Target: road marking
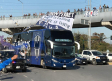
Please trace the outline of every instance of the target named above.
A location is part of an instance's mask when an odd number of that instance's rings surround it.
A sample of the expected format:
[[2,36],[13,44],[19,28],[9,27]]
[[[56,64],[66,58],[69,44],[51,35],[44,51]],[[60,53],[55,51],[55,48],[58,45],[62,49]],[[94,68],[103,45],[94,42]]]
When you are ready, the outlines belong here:
[[25,75],[22,75],[27,78],[29,78]]
[[32,78],[31,81],[34,81]]

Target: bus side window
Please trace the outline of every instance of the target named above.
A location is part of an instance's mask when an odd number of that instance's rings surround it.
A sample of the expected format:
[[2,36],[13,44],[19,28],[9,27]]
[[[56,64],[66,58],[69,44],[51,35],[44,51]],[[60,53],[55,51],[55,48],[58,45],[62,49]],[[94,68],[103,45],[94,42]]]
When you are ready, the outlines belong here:
[[48,45],[46,51],[47,55],[51,55],[51,47],[50,49]]
[[22,40],[21,39],[21,34],[19,34],[17,40],[18,41]]
[[48,30],[46,30],[44,36],[44,40],[49,40],[50,38],[50,31]]
[[47,55],[51,55],[51,49],[47,41],[48,40],[50,40],[51,36],[50,31],[48,30],[46,30],[44,34],[44,42]]
[[28,56],[31,56],[31,48],[29,48],[28,51],[29,52],[25,54]]

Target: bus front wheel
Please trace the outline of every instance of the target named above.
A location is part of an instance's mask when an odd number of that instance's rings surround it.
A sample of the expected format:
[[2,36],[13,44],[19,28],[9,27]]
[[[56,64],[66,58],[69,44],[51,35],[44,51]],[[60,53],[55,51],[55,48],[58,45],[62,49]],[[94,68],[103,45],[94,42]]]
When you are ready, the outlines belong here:
[[45,62],[42,58],[41,63],[42,66],[45,70],[47,68],[45,64]]

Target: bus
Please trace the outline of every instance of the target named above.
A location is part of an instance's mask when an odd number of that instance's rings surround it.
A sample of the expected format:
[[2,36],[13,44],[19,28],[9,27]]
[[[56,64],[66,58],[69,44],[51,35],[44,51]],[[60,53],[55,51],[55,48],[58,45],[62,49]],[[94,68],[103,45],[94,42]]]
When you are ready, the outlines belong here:
[[30,65],[39,65],[43,66],[43,68],[51,67],[62,68],[72,67],[75,66],[75,47],[74,38],[72,32],[70,30],[56,29],[42,29],[38,30],[31,30],[23,32],[17,33],[16,32],[13,36],[13,45],[16,47],[18,47],[18,50],[21,50],[25,52],[26,49],[26,63]]

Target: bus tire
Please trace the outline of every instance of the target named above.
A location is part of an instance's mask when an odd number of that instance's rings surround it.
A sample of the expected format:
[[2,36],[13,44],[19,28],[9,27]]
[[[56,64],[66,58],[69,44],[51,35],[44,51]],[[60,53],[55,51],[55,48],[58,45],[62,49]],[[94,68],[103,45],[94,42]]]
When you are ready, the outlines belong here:
[[75,60],[75,65],[77,65],[77,62]]
[[43,65],[42,65],[45,70],[47,68],[43,59]]
[[27,71],[26,67],[25,69],[22,69],[22,72],[26,72]]
[[43,59],[41,59],[41,66],[43,66]]

